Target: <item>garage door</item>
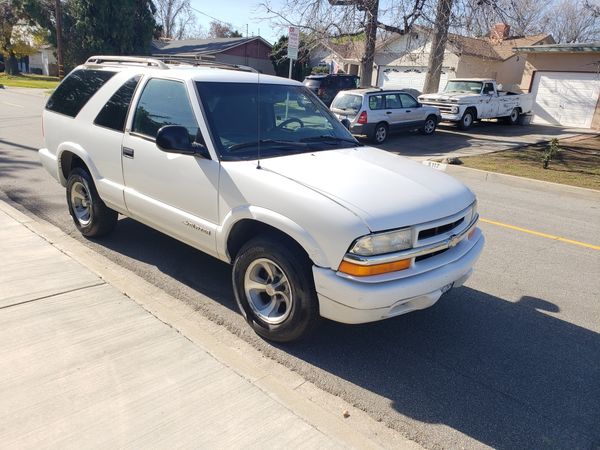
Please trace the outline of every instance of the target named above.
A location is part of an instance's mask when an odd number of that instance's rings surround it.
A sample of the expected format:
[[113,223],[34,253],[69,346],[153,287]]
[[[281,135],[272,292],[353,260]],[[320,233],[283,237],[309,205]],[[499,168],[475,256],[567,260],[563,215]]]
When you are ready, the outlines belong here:
[[[381,69],[379,77],[380,77],[377,84],[385,89],[415,89],[422,93],[424,85],[427,71],[427,67],[392,67],[388,66]],[[443,69],[440,79],[440,85],[443,89],[447,80],[447,72]]]
[[590,128],[600,93],[600,76],[595,73],[551,72],[536,72],[531,90],[535,100],[534,107],[534,123],[557,125],[572,127]]

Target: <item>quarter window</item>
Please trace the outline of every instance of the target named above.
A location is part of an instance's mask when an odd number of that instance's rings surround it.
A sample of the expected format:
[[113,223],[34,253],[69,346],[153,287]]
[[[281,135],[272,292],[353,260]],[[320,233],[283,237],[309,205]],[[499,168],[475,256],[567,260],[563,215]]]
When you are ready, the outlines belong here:
[[115,72],[99,70],[82,69],[71,72],[56,89],[46,104],[46,109],[55,112],[63,114],[71,117],[75,117],[95,93],[111,78],[115,75]]
[[124,83],[102,108],[95,120],[94,124],[122,132],[124,129],[128,110],[136,87],[141,77],[138,75]]
[[402,108],[413,108],[417,107],[418,103],[411,95],[400,93],[402,94],[399,94],[402,104]]
[[185,86],[182,82],[162,79],[151,79],[145,86],[137,105],[133,122],[132,131],[154,138],[161,127],[168,125],[177,125],[187,127],[191,140],[195,140],[199,134],[199,128],[193,112]]

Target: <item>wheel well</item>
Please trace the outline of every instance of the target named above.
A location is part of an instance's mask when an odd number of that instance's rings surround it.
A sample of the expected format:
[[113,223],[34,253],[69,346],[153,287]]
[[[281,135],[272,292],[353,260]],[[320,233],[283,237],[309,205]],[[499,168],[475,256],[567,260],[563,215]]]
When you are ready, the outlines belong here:
[[431,114],[427,116],[426,120],[430,120],[428,119],[433,118],[436,122],[437,124],[438,120],[438,118],[435,114]]
[[61,169],[63,175],[65,179],[68,179],[70,173],[73,169],[77,167],[81,167],[89,171],[89,170],[84,162],[80,157],[73,153],[68,151],[64,151],[61,155],[60,159]]
[[309,256],[301,245],[289,235],[274,227],[259,221],[251,219],[243,219],[236,223],[230,231],[227,242],[227,251],[231,261],[233,262],[239,251],[246,242],[260,235],[275,236],[282,239],[295,246],[310,260]]
[[477,109],[473,107],[470,107],[465,110],[465,114],[467,111],[471,111],[473,115],[473,118],[474,120],[477,119]]
[[384,124],[386,128],[389,128],[389,124],[385,121],[381,121],[376,124],[375,129],[380,125]]

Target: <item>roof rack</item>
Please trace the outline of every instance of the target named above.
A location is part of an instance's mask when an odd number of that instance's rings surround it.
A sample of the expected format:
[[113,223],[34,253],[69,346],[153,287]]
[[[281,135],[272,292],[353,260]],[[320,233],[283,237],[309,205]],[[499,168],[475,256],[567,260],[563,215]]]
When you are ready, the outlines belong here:
[[169,69],[169,67],[163,62],[158,59],[153,58],[129,56],[113,56],[99,55],[97,56],[92,56],[86,61],[85,65],[100,65],[108,63],[122,64],[124,65],[131,64],[152,66],[156,67],[160,69]]
[[249,66],[219,62],[212,60],[205,60],[201,59],[180,57],[166,56],[161,56],[159,55],[155,57],[161,62],[168,64],[188,64],[194,66],[206,66],[225,69],[232,70],[240,70],[242,71],[258,73],[259,71]]

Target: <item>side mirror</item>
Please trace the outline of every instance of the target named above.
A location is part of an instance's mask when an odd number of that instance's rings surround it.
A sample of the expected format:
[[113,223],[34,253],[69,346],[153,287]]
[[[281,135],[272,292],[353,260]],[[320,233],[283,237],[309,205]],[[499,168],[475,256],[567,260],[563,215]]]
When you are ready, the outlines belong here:
[[156,144],[160,150],[165,151],[163,152],[191,155],[199,155],[209,159],[208,151],[205,146],[194,142],[190,142],[190,136],[186,127],[174,125],[168,125],[160,128],[156,137]]
[[343,119],[342,118],[341,122],[344,127],[349,130],[350,128],[351,123],[350,122],[347,118]]

